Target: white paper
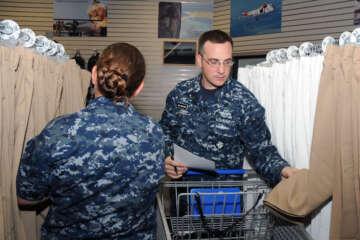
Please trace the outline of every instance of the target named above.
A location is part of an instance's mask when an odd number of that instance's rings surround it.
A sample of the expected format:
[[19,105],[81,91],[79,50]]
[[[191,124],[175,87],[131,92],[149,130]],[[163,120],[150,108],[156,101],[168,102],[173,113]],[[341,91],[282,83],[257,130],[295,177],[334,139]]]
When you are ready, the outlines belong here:
[[175,144],[174,145],[174,160],[180,162],[181,162],[188,168],[209,171],[215,171],[215,162],[195,155],[188,151]]

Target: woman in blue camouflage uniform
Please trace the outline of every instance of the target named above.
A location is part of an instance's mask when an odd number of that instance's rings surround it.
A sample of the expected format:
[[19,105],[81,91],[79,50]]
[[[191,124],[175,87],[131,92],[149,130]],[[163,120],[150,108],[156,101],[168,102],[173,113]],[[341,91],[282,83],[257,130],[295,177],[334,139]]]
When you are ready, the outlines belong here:
[[17,176],[17,192],[19,205],[36,205],[47,199],[51,201],[50,209],[42,228],[42,239],[154,239],[154,201],[159,179],[164,176],[164,136],[158,123],[136,111],[130,102],[142,90],[145,71],[145,61],[138,49],[126,43],[117,43],[106,47],[92,72],[92,77],[95,88],[95,97],[86,108],[78,112],[58,117],[51,121],[40,134],[28,142],[22,157]]

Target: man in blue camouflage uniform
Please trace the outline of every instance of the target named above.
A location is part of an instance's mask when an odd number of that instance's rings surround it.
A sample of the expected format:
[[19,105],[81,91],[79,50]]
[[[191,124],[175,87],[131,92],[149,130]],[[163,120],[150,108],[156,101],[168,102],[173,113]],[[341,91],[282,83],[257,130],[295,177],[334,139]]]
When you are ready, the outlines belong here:
[[141,114],[127,101],[114,103],[114,99],[99,96],[99,90],[95,87],[96,98],[83,110],[56,118],[49,123],[41,133],[28,142],[21,160],[17,177],[17,187],[18,201],[20,205],[35,204],[47,198],[51,200],[50,210],[42,227],[42,239],[135,239],[154,239],[155,223],[154,201],[159,181],[164,175],[164,136],[159,124],[148,117]]
[[272,187],[283,178],[291,176],[296,170],[289,165],[279,154],[276,147],[272,145],[270,132],[265,122],[265,111],[250,91],[239,82],[229,77],[233,63],[232,58],[232,39],[224,32],[216,30],[204,33],[199,40],[199,52],[196,57],[197,63],[202,71],[200,75],[192,79],[181,82],[169,93],[166,102],[166,106],[160,122],[166,136],[166,174],[173,179],[178,179],[188,170],[182,163],[174,161],[171,157],[173,153],[173,143],[199,156],[215,161],[216,168],[227,169],[242,168],[245,155],[251,160],[257,171]]

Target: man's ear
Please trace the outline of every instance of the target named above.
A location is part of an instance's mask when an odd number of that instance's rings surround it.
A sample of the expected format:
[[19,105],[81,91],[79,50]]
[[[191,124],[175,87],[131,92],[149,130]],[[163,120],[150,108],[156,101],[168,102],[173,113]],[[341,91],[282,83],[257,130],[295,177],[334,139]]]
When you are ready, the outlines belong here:
[[197,66],[201,68],[202,67],[202,63],[201,59],[202,61],[202,57],[198,52],[196,55],[196,62]]
[[97,66],[95,65],[92,69],[91,75],[92,81],[92,82],[94,85],[95,86],[97,82]]
[[141,83],[135,91],[132,97],[136,97],[142,90],[144,86],[144,81],[141,82]]

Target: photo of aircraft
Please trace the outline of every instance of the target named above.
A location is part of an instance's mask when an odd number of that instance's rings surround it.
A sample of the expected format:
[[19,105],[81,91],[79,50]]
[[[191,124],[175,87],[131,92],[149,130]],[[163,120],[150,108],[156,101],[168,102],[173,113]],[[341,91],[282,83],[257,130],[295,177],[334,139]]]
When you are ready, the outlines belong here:
[[281,32],[282,18],[282,0],[257,0],[247,1],[231,0],[231,14],[230,33],[232,37],[238,37],[255,35],[264,34],[268,34],[277,33]]
[[264,3],[258,8],[250,11],[244,12],[242,12],[242,15],[247,16],[258,16],[260,15],[269,13],[275,10],[275,8],[272,4]]

